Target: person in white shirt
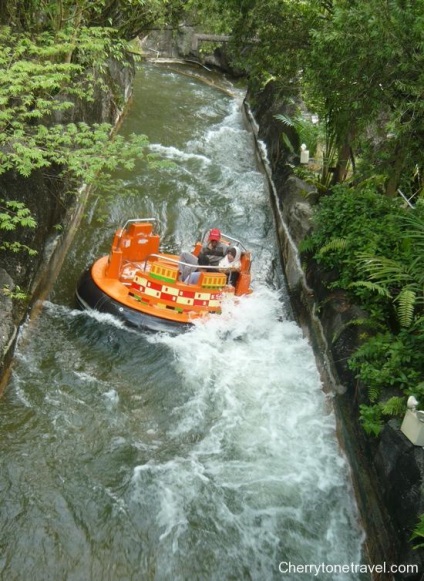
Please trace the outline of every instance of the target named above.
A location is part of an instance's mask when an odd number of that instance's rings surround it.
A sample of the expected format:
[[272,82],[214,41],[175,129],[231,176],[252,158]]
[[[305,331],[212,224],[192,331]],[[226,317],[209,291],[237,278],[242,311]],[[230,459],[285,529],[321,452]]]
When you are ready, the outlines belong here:
[[241,267],[240,257],[241,253],[240,248],[234,247],[228,247],[225,257],[221,259],[218,266],[221,272],[227,273],[227,280],[229,284],[235,287],[239,274]]

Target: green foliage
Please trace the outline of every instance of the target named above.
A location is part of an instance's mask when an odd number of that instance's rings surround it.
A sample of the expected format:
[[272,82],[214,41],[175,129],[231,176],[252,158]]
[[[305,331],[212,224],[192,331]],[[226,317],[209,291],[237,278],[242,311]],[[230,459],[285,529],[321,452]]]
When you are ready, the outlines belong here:
[[8,201],[0,199],[0,230],[15,230],[17,226],[35,228],[36,223],[29,211],[22,202],[14,201]]
[[76,31],[81,27],[97,28],[110,27],[118,31],[119,37],[130,40],[153,26],[169,26],[177,23],[184,10],[184,2],[180,0],[148,0],[95,0],[77,0],[31,0],[31,2],[17,2],[13,0],[3,0],[0,15],[0,24],[7,24],[13,22],[15,27],[21,32],[30,31],[36,34],[47,32],[58,33],[68,27]]
[[[43,152],[43,162],[49,165],[56,164],[63,167],[62,175],[90,184],[100,180],[108,180],[111,173],[120,167],[130,170],[134,168],[135,159],[144,157],[148,141],[146,136],[142,134],[138,135],[133,134],[126,140],[120,135],[111,136],[111,126],[107,123],[90,125],[82,123],[70,123],[65,126],[55,125],[49,128],[39,126],[34,139]],[[30,167],[32,159],[22,155],[20,159],[21,168],[26,164]]]
[[384,297],[390,297],[390,295],[386,289],[380,285],[369,281],[355,281],[351,283],[350,282],[349,288],[353,289],[354,288],[361,288],[359,287],[365,288],[371,291],[375,292]]
[[386,415],[391,416],[403,417],[405,412],[406,398],[404,397],[399,397],[395,396],[382,403],[382,413]]
[[411,541],[416,541],[414,544],[414,549],[419,549],[424,547],[424,514],[422,514],[419,519],[419,521],[414,529],[412,534],[410,538]]
[[[29,210],[22,202],[0,199],[0,231],[8,232],[12,232],[20,228],[36,228],[36,222]],[[7,251],[15,253],[24,251],[28,253],[28,255],[33,256],[37,254],[37,252],[26,245],[17,241],[12,242],[4,240],[4,236],[0,243],[0,251]]]
[[401,243],[396,254],[393,258],[389,258],[368,253],[359,253],[358,256],[361,262],[363,271],[367,274],[370,281],[376,283],[376,288],[379,289],[392,299],[395,304],[400,325],[404,327],[409,327],[413,324],[415,315],[419,317],[424,314],[424,266],[423,262],[424,250],[424,215],[420,215],[419,208],[413,214],[407,213],[399,216],[399,236]]
[[331,252],[338,251],[338,250],[344,252],[348,249],[348,242],[346,238],[334,238],[319,249],[317,256],[321,257],[326,254]]
[[[363,279],[358,253],[367,251],[371,253],[378,252],[390,254],[396,251],[399,244],[399,232],[397,224],[397,216],[402,210],[397,203],[380,195],[372,182],[367,182],[355,188],[340,185],[333,188],[332,195],[322,197],[314,215],[314,231],[309,239],[302,246],[302,250],[312,251],[316,260],[328,269],[337,272],[337,278],[333,285],[350,292],[362,301],[374,295],[368,285],[352,285]],[[375,304],[382,304],[376,297]]]
[[382,412],[380,406],[368,406],[363,403],[360,407],[360,420],[362,424],[364,431],[369,435],[377,436],[379,435],[384,424],[382,417]]
[[248,0],[244,2],[237,0],[191,0],[187,6],[197,16],[196,21],[218,33],[231,33],[232,39],[229,47],[233,57],[233,63],[242,70],[247,70],[252,86],[262,89],[270,79],[276,79],[279,85],[292,89],[297,83],[299,72],[304,62],[304,54],[308,50],[310,29],[319,24],[319,17],[322,12],[321,3],[314,0],[307,2],[300,0]]
[[[274,117],[283,123],[283,125],[294,129],[298,135],[300,144],[305,143],[310,152],[310,156],[314,156],[317,150],[318,144],[321,137],[321,129],[318,123],[314,123],[309,119],[301,115],[296,116],[292,118],[282,114],[278,114]],[[288,135],[283,131],[283,137]],[[294,150],[293,146],[290,142],[291,149]]]
[[366,2],[282,0],[191,0],[186,5],[188,13],[194,16],[194,21],[210,31],[230,34],[233,63],[248,74],[252,91],[261,91],[270,80],[288,97],[301,97],[309,109],[317,112],[325,127],[324,163],[321,181],[322,187],[341,183],[352,171],[363,178],[377,175],[381,177],[385,193],[393,198],[400,187],[408,196],[423,194],[424,101],[421,96],[424,83],[424,0],[409,2],[402,0],[370,0]]
[[[347,363],[361,384],[367,387],[369,404],[360,408],[360,419],[367,433],[378,435],[387,417],[402,415],[405,409],[405,394],[421,395],[424,403],[424,390],[421,386],[424,373],[424,274],[423,270],[424,242],[424,210],[421,204],[413,210],[401,206],[400,200],[391,200],[381,195],[378,186],[369,180],[362,187],[350,188],[345,185],[335,187],[331,196],[321,197],[314,216],[315,231],[302,248],[334,274],[330,287],[342,288],[351,293],[354,301],[361,305],[369,314],[368,332],[362,336],[363,343]],[[388,389],[392,397],[388,398]]]
[[15,300],[22,301],[26,300],[29,298],[27,294],[18,286],[12,289],[8,286],[4,286],[1,291],[4,295],[10,298]]
[[[373,174],[378,171],[385,176],[385,189],[387,194],[393,196],[399,186],[411,184],[416,178],[416,169],[422,175],[422,139],[424,124],[424,103],[422,99],[424,48],[424,1],[406,2],[399,0],[370,0],[366,2],[334,2],[331,16],[323,21],[321,26],[311,30],[311,51],[307,54],[309,66],[305,66],[305,78],[317,93],[321,94],[327,116],[336,136],[338,146],[345,144],[362,152],[367,163],[362,167]],[[418,192],[423,186],[421,177],[416,185]]]
[[[111,125],[106,123],[89,125],[82,122],[72,122],[79,114],[75,104],[92,103],[106,91],[111,91],[108,66],[111,58],[126,66],[126,44],[109,25],[115,20],[125,28],[125,16],[116,12],[118,8],[133,10],[145,2],[90,2],[83,0],[77,4],[63,0],[57,3],[46,0],[35,0],[26,9],[11,2],[4,3],[1,14],[3,24],[0,28],[0,174],[15,172],[25,178],[30,178],[34,171],[59,173],[70,189],[76,189],[81,183],[92,184],[107,183],[112,172],[119,168],[132,169],[137,158],[144,157],[148,142],[145,135],[133,135],[126,140],[113,134]],[[0,230],[8,231],[35,227],[34,221],[26,209],[17,202],[10,201],[11,196],[4,192],[3,208],[0,208]],[[19,235],[1,240],[0,251],[12,253],[24,251],[32,255],[36,252],[19,241]],[[166,3],[161,0],[149,3],[149,10],[163,9]],[[98,26],[106,11],[109,15],[102,26]],[[13,26],[4,26],[8,15]],[[118,93],[114,98],[118,106],[120,97]]]
[[[27,34],[13,34],[9,28],[2,28],[0,32],[0,174],[12,170],[28,178],[34,170],[49,167],[54,163],[65,168],[65,172],[72,173],[78,178],[91,182],[93,174],[109,163],[104,159],[108,149],[101,151],[110,138],[111,127],[106,125],[89,127],[85,124],[57,123],[73,107],[75,101],[94,101],[96,88],[103,89],[102,73],[107,59],[111,54],[123,56],[123,45],[116,42],[110,30],[89,29],[81,28],[77,31],[63,30],[55,36],[48,33],[41,34],[34,38]],[[67,61],[70,54],[78,55],[78,64]],[[95,162],[95,148],[97,147],[97,157]],[[120,147],[126,149],[121,141]]]
[[395,417],[403,417],[406,406],[406,398],[402,397],[394,396],[385,401],[370,405],[360,404],[360,421],[363,427],[364,431],[368,434],[376,437],[380,435],[381,431],[384,426],[384,416]]
[[[368,389],[368,396],[371,403],[380,407],[388,388],[396,390],[400,394],[416,395],[421,393],[421,381],[424,371],[424,363],[422,355],[424,344],[424,325],[422,321],[415,326],[413,330],[401,329],[399,333],[395,334],[388,331],[369,337],[351,357],[349,361],[349,367],[356,372],[356,376]],[[391,413],[389,408],[383,408],[386,415]],[[398,409],[394,415],[398,415]]]

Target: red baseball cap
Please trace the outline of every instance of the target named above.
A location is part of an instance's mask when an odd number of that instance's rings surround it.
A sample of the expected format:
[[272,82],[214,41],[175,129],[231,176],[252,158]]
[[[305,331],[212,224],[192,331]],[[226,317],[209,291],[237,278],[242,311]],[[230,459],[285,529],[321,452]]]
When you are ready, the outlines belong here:
[[215,228],[213,229],[211,229],[209,235],[209,240],[214,240],[219,241],[221,237],[221,233],[219,229]]

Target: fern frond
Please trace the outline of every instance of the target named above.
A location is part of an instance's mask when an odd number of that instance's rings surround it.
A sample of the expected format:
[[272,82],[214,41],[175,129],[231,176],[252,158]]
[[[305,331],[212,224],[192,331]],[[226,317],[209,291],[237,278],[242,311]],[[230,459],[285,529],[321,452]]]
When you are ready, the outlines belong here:
[[379,405],[369,406],[362,404],[360,406],[360,420],[362,424],[364,430],[367,434],[377,436],[380,434],[383,424],[381,417],[381,409]]
[[368,396],[370,401],[372,402],[376,402],[378,399],[380,395],[380,391],[379,387],[375,386],[370,386],[368,390]]
[[273,117],[278,120],[282,122],[284,124],[289,127],[295,127],[295,124],[292,119],[283,114],[277,114]]
[[315,244],[312,238],[306,238],[299,243],[299,248],[300,252],[310,252],[314,250],[315,246]]
[[414,529],[410,538],[411,541],[415,540],[413,539],[418,539],[423,541],[417,544],[414,544],[414,549],[418,549],[419,548],[424,547],[424,514],[422,514],[419,519],[419,521]]
[[356,281],[349,284],[349,288],[354,288],[361,287],[369,289],[369,290],[377,292],[380,296],[382,296],[390,298],[390,294],[388,290],[382,286],[376,283],[369,281]]
[[403,288],[395,300],[398,304],[397,309],[397,313],[400,324],[404,327],[410,327],[413,321],[414,312],[416,300],[416,295],[414,291],[409,288]]
[[343,238],[334,238],[331,240],[326,244],[322,247],[320,249],[318,253],[320,255],[337,250],[343,250],[347,248],[347,240]]
[[394,396],[387,400],[388,401],[383,402],[381,407],[383,415],[396,416],[403,416],[405,412],[405,397],[400,397]]
[[384,257],[379,257],[365,253],[358,253],[358,258],[363,269],[367,272],[370,279],[373,280],[378,280],[380,284],[385,284],[392,285],[396,283],[402,283],[411,281],[411,276],[407,268],[402,264],[394,260]]

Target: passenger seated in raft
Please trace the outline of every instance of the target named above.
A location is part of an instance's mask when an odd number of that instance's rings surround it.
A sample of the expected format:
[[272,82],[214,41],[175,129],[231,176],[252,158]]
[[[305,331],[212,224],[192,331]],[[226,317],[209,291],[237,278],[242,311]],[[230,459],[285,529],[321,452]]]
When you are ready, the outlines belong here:
[[239,274],[241,268],[241,264],[240,259],[241,252],[240,248],[229,247],[224,258],[220,260],[219,265],[219,271],[227,274],[227,283],[235,287]]
[[[221,236],[221,231],[216,228],[212,228],[209,232],[208,241],[202,248],[199,253],[199,256],[206,256],[209,260],[209,264],[212,266],[217,266],[222,257],[224,257],[228,246],[220,242]],[[180,264],[179,271],[180,269],[180,275],[179,280],[185,281],[190,274],[196,270],[195,266],[191,267],[190,265],[197,265],[198,261],[198,257],[189,252],[184,252],[179,256],[180,263],[187,263],[185,264]]]
[[[180,260],[179,268],[180,274],[179,279],[184,282],[190,274],[196,271],[198,262],[198,258],[190,252],[183,252],[180,256],[179,260]],[[192,264],[194,266],[188,266]]]
[[188,275],[184,281],[187,284],[198,284],[199,279],[201,272],[209,270],[207,267],[210,263],[209,258],[205,255],[200,255],[198,261],[198,267],[195,271]]
[[209,233],[208,241],[206,245],[202,248],[199,254],[199,258],[202,255],[206,255],[209,259],[211,266],[218,266],[219,262],[225,255],[226,250],[227,246],[220,242],[221,236],[221,231],[216,228],[212,228]]

